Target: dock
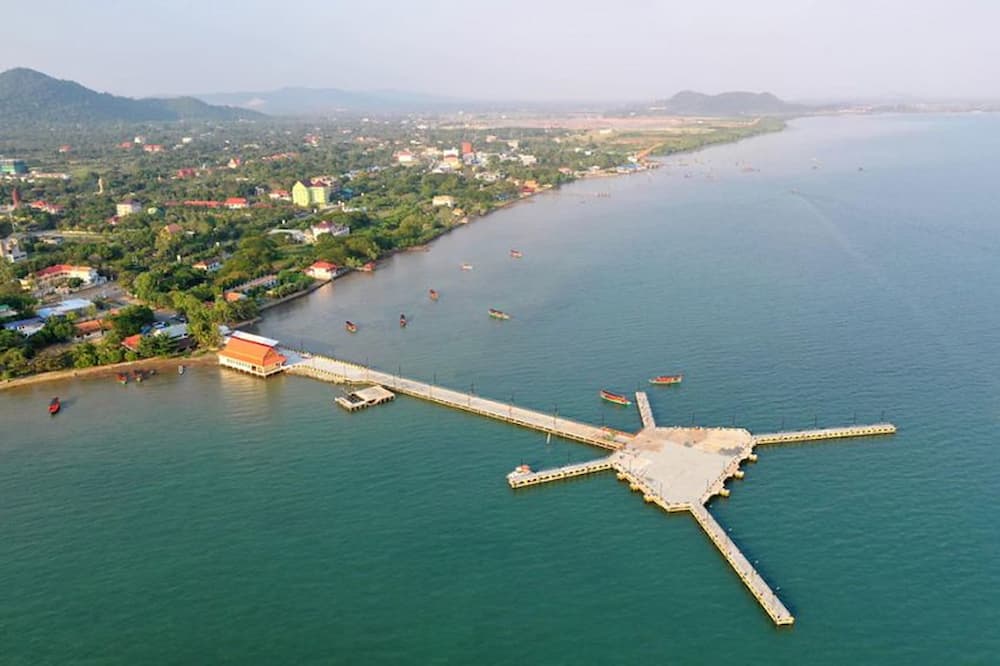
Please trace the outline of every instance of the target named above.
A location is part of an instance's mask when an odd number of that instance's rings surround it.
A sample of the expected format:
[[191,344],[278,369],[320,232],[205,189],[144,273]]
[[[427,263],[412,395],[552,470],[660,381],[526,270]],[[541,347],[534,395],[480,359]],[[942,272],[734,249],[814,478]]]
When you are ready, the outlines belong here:
[[754,435],[755,444],[762,445],[836,439],[878,436],[895,434],[897,430],[896,426],[890,423],[878,423],[876,424],[831,428],[769,433]]
[[728,480],[745,478],[744,462],[758,460],[754,448],[761,445],[892,435],[898,430],[891,422],[796,431],[753,434],[744,428],[657,426],[647,393],[637,391],[635,396],[642,427],[636,434],[600,427],[551,414],[379,371],[360,364],[282,349],[294,361],[285,368],[287,372],[339,384],[372,384],[391,396],[392,391],[444,406],[608,450],[607,457],[535,472],[523,464],[506,476],[512,490],[613,470],[634,491],[641,493],[644,501],[670,513],[689,511],[776,626],[792,625],[796,619],[705,507],[715,497],[729,497]]
[[613,466],[609,458],[567,465],[557,468],[536,472],[513,472],[506,477],[511,488],[518,488],[577,477],[610,470]]
[[395,399],[395,395],[383,387],[375,385],[371,387],[354,391],[345,395],[335,398],[335,402],[345,409],[352,412],[361,409],[386,403]]
[[389,374],[360,365],[316,355],[312,355],[289,367],[287,373],[299,374],[334,383],[360,384],[371,383],[380,385],[399,393],[463,411],[609,450],[617,450],[633,439],[630,434],[608,428],[594,426],[558,416],[529,409],[475,395]]

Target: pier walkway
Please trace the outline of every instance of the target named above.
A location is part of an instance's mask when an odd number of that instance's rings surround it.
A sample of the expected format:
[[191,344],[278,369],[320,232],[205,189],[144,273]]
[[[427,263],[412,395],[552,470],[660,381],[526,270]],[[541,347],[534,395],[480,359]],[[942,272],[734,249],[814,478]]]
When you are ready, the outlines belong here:
[[[464,411],[610,450],[617,450],[632,440],[632,435],[609,428],[603,428],[494,400],[390,374],[352,363],[315,355],[310,355],[289,366],[287,372],[294,374],[299,374],[334,383],[370,383],[380,385],[400,393]],[[292,350],[287,350],[287,354],[295,354]]]
[[746,558],[724,530],[703,505],[695,504],[690,507],[690,512],[715,545],[776,625],[790,625],[794,623],[794,617]]
[[588,424],[486,398],[382,372],[358,364],[281,349],[291,361],[286,371],[333,383],[372,384],[430,402],[610,450],[606,458],[536,472],[522,466],[506,476],[512,489],[612,470],[635,491],[641,492],[645,502],[656,505],[669,512],[689,511],[776,625],[792,625],[794,617],[704,506],[716,495],[730,496],[725,484],[731,478],[743,478],[742,462],[757,460],[754,447],[763,445],[895,434],[896,425],[885,423],[754,435],[741,428],[685,427],[658,427],[646,392],[637,392],[635,396],[643,428],[634,434]]
[[761,445],[835,439],[859,437],[865,437],[895,434],[897,430],[895,425],[888,423],[880,423],[867,425],[857,425],[844,427],[769,433],[754,435],[755,445]]

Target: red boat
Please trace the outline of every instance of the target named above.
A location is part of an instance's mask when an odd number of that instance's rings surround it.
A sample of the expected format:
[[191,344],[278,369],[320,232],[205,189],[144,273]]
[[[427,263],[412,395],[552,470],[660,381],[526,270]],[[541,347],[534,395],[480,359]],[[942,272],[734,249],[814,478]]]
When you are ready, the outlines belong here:
[[655,385],[670,385],[682,383],[683,377],[682,373],[675,375],[662,375],[649,379],[649,383]]
[[601,389],[600,393],[600,397],[606,401],[623,406],[627,406],[631,405],[631,401],[626,396]]
[[429,298],[434,301],[438,301],[439,295],[437,291],[433,289],[429,289]]
[[358,328],[357,325],[350,321],[345,321],[345,328],[348,332],[353,333],[357,332]]
[[48,411],[50,415],[55,415],[59,412],[61,408],[61,404],[58,397],[53,397],[48,407]]
[[407,320],[404,313],[403,315],[401,312],[399,320],[399,324],[400,328],[403,328],[407,326]]
[[123,385],[127,384],[128,380],[128,375],[125,373],[117,373],[116,378],[119,383]]

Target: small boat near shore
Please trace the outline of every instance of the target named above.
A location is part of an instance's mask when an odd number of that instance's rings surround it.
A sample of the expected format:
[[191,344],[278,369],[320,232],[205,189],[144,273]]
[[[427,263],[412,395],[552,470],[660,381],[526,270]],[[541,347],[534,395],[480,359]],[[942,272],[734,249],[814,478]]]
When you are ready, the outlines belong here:
[[433,289],[429,289],[429,296],[430,300],[435,301],[439,300],[439,295],[437,291]]
[[185,371],[185,367],[183,364],[179,364],[177,369],[179,375],[183,375]]
[[125,373],[116,373],[116,379],[120,385],[125,385],[128,383],[128,375]]
[[50,402],[48,408],[48,413],[53,416],[57,414],[61,409],[61,405],[60,401],[58,397],[53,397]]
[[600,397],[604,400],[611,403],[622,406],[631,406],[631,401],[626,396],[602,389],[600,392]]
[[357,325],[350,321],[345,321],[345,330],[350,333],[356,333],[358,329]]
[[406,317],[405,314],[401,313],[400,316],[399,320],[399,324],[400,328],[404,328],[407,326],[408,322]]
[[511,249],[510,252],[510,257],[512,258],[519,259],[523,257],[523,253],[520,251],[515,249]]
[[489,308],[488,313],[490,317],[495,319],[502,320],[506,320],[510,319],[510,315],[502,311],[493,308]]
[[683,374],[677,374],[675,375],[663,375],[651,378],[648,380],[651,385],[671,385],[680,384],[683,379]]

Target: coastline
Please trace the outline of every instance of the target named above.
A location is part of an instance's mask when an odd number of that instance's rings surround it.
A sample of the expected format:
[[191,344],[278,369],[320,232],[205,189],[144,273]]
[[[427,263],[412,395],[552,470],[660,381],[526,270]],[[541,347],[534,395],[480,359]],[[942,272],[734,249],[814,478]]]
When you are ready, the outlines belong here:
[[27,386],[52,382],[68,379],[106,376],[111,377],[118,371],[136,368],[154,369],[158,372],[175,369],[179,365],[189,366],[217,364],[217,357],[215,351],[208,351],[189,357],[158,357],[79,369],[72,369],[60,370],[7,380],[0,383],[0,391]]

